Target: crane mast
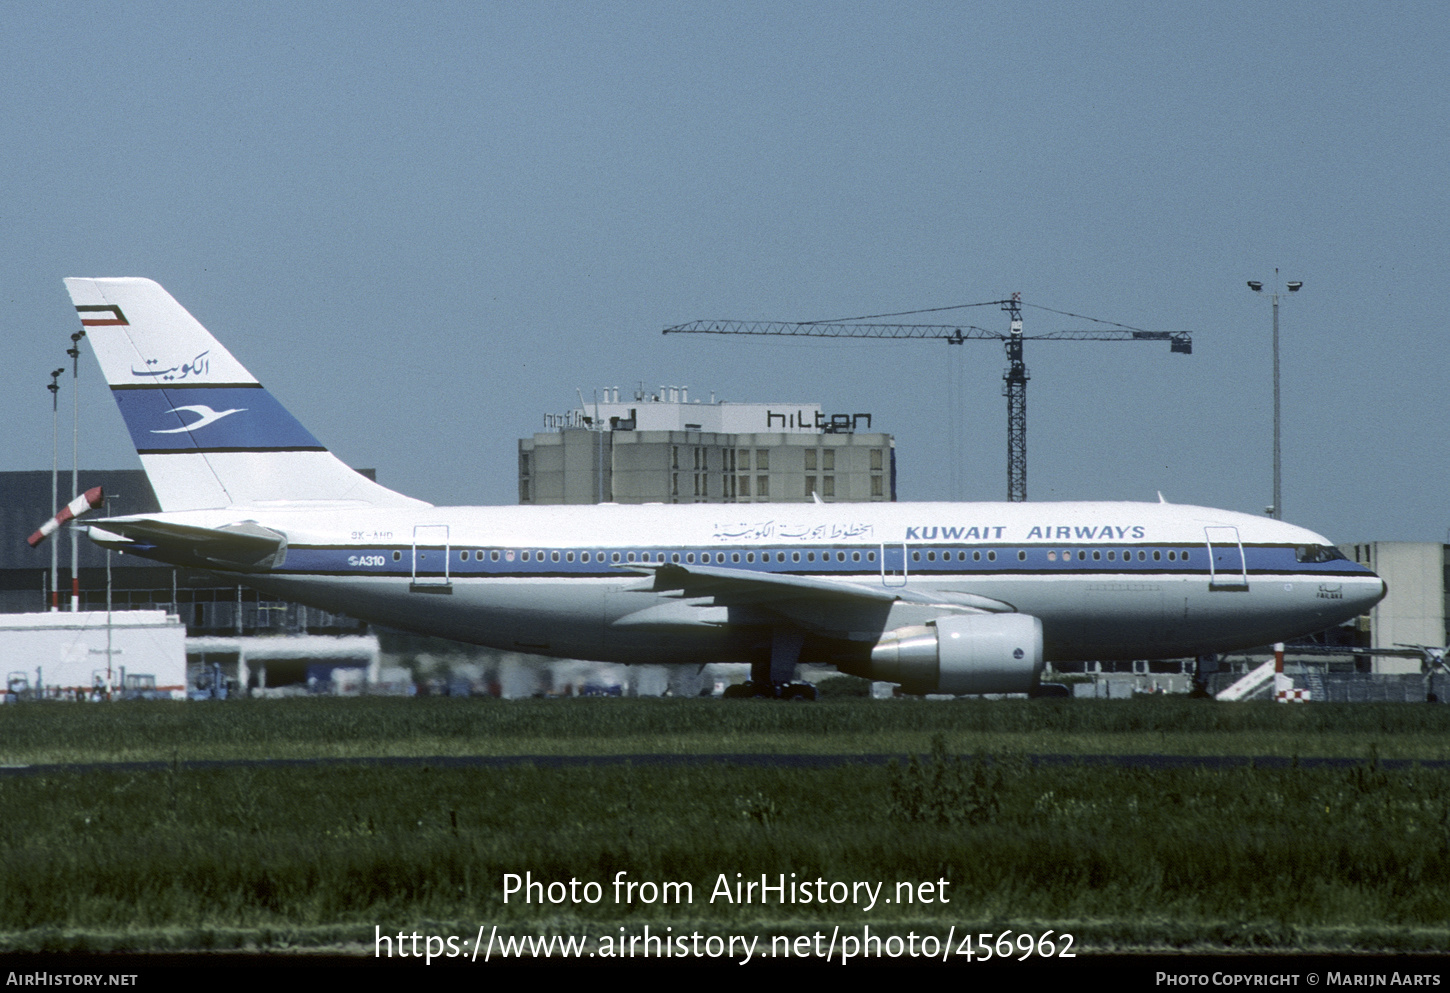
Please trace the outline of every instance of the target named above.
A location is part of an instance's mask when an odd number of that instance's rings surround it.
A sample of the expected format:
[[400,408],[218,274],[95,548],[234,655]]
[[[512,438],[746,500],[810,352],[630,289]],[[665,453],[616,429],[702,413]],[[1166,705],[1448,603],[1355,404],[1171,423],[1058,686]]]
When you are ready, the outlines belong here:
[[1013,293],[1012,298],[1001,306],[1010,316],[1009,333],[1005,345],[1009,364],[1003,375],[1003,394],[1007,400],[1007,499],[1011,502],[1023,502],[1027,501],[1026,486],[1027,463],[1026,448],[1026,386],[1030,377],[1023,360],[1023,328],[1020,293]]
[[[870,338],[886,340],[944,340],[949,345],[961,345],[968,340],[995,340],[1003,342],[1009,364],[1003,374],[1002,394],[1007,398],[1007,500],[1014,502],[1026,502],[1026,387],[1030,376],[1023,358],[1024,340],[1119,341],[1169,341],[1171,353],[1192,354],[1192,341],[1190,333],[1150,331],[1090,318],[1096,323],[1111,327],[1058,331],[1028,336],[1023,333],[1021,293],[1013,293],[1010,299],[961,306],[998,306],[1010,316],[1007,334],[970,325],[889,324],[863,323],[871,318],[830,322],[783,322],[723,320],[701,320],[664,329],[663,334],[673,333],[842,338]],[[1082,316],[1053,310],[1070,317]]]

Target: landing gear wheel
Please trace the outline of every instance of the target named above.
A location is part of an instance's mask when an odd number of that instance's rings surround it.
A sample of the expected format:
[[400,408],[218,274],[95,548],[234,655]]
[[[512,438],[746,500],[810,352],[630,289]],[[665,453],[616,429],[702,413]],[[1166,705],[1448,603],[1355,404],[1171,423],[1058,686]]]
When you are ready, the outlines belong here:
[[786,700],[803,701],[814,701],[818,699],[818,692],[814,684],[803,682],[794,682],[778,687],[778,698]]
[[734,684],[726,688],[722,696],[727,699],[747,699],[751,698],[811,701],[818,699],[818,691],[813,684],[805,682],[776,683],[747,680],[738,684]]

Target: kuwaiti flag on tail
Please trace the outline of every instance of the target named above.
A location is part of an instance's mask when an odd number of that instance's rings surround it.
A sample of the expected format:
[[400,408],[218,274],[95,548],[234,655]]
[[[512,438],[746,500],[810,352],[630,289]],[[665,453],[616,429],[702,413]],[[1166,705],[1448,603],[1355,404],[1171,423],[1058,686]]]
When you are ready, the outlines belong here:
[[129,324],[119,307],[114,305],[82,305],[76,307],[82,327],[124,326]]
[[26,540],[31,547],[36,547],[51,534],[67,522],[101,506],[104,502],[103,488],[99,486],[90,489],[78,496],[43,525]]

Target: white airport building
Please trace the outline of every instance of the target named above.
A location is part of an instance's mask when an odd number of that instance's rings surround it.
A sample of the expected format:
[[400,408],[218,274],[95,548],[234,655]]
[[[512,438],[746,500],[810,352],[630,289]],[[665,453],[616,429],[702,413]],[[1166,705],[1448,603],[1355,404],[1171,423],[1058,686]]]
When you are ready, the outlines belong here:
[[6,674],[5,696],[9,699],[25,696],[78,699],[131,695],[185,700],[187,689],[186,629],[175,614],[154,610],[60,612],[0,614],[0,665]]

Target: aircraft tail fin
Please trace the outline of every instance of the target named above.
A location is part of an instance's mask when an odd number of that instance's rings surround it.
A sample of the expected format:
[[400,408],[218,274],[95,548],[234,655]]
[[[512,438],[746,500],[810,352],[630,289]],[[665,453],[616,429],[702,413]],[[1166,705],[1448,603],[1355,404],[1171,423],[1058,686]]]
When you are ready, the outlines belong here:
[[427,506],[422,502],[387,489],[351,469],[319,443],[218,341],[159,284],[144,278],[66,278],[65,283],[163,511],[249,506],[325,507],[330,506]]

